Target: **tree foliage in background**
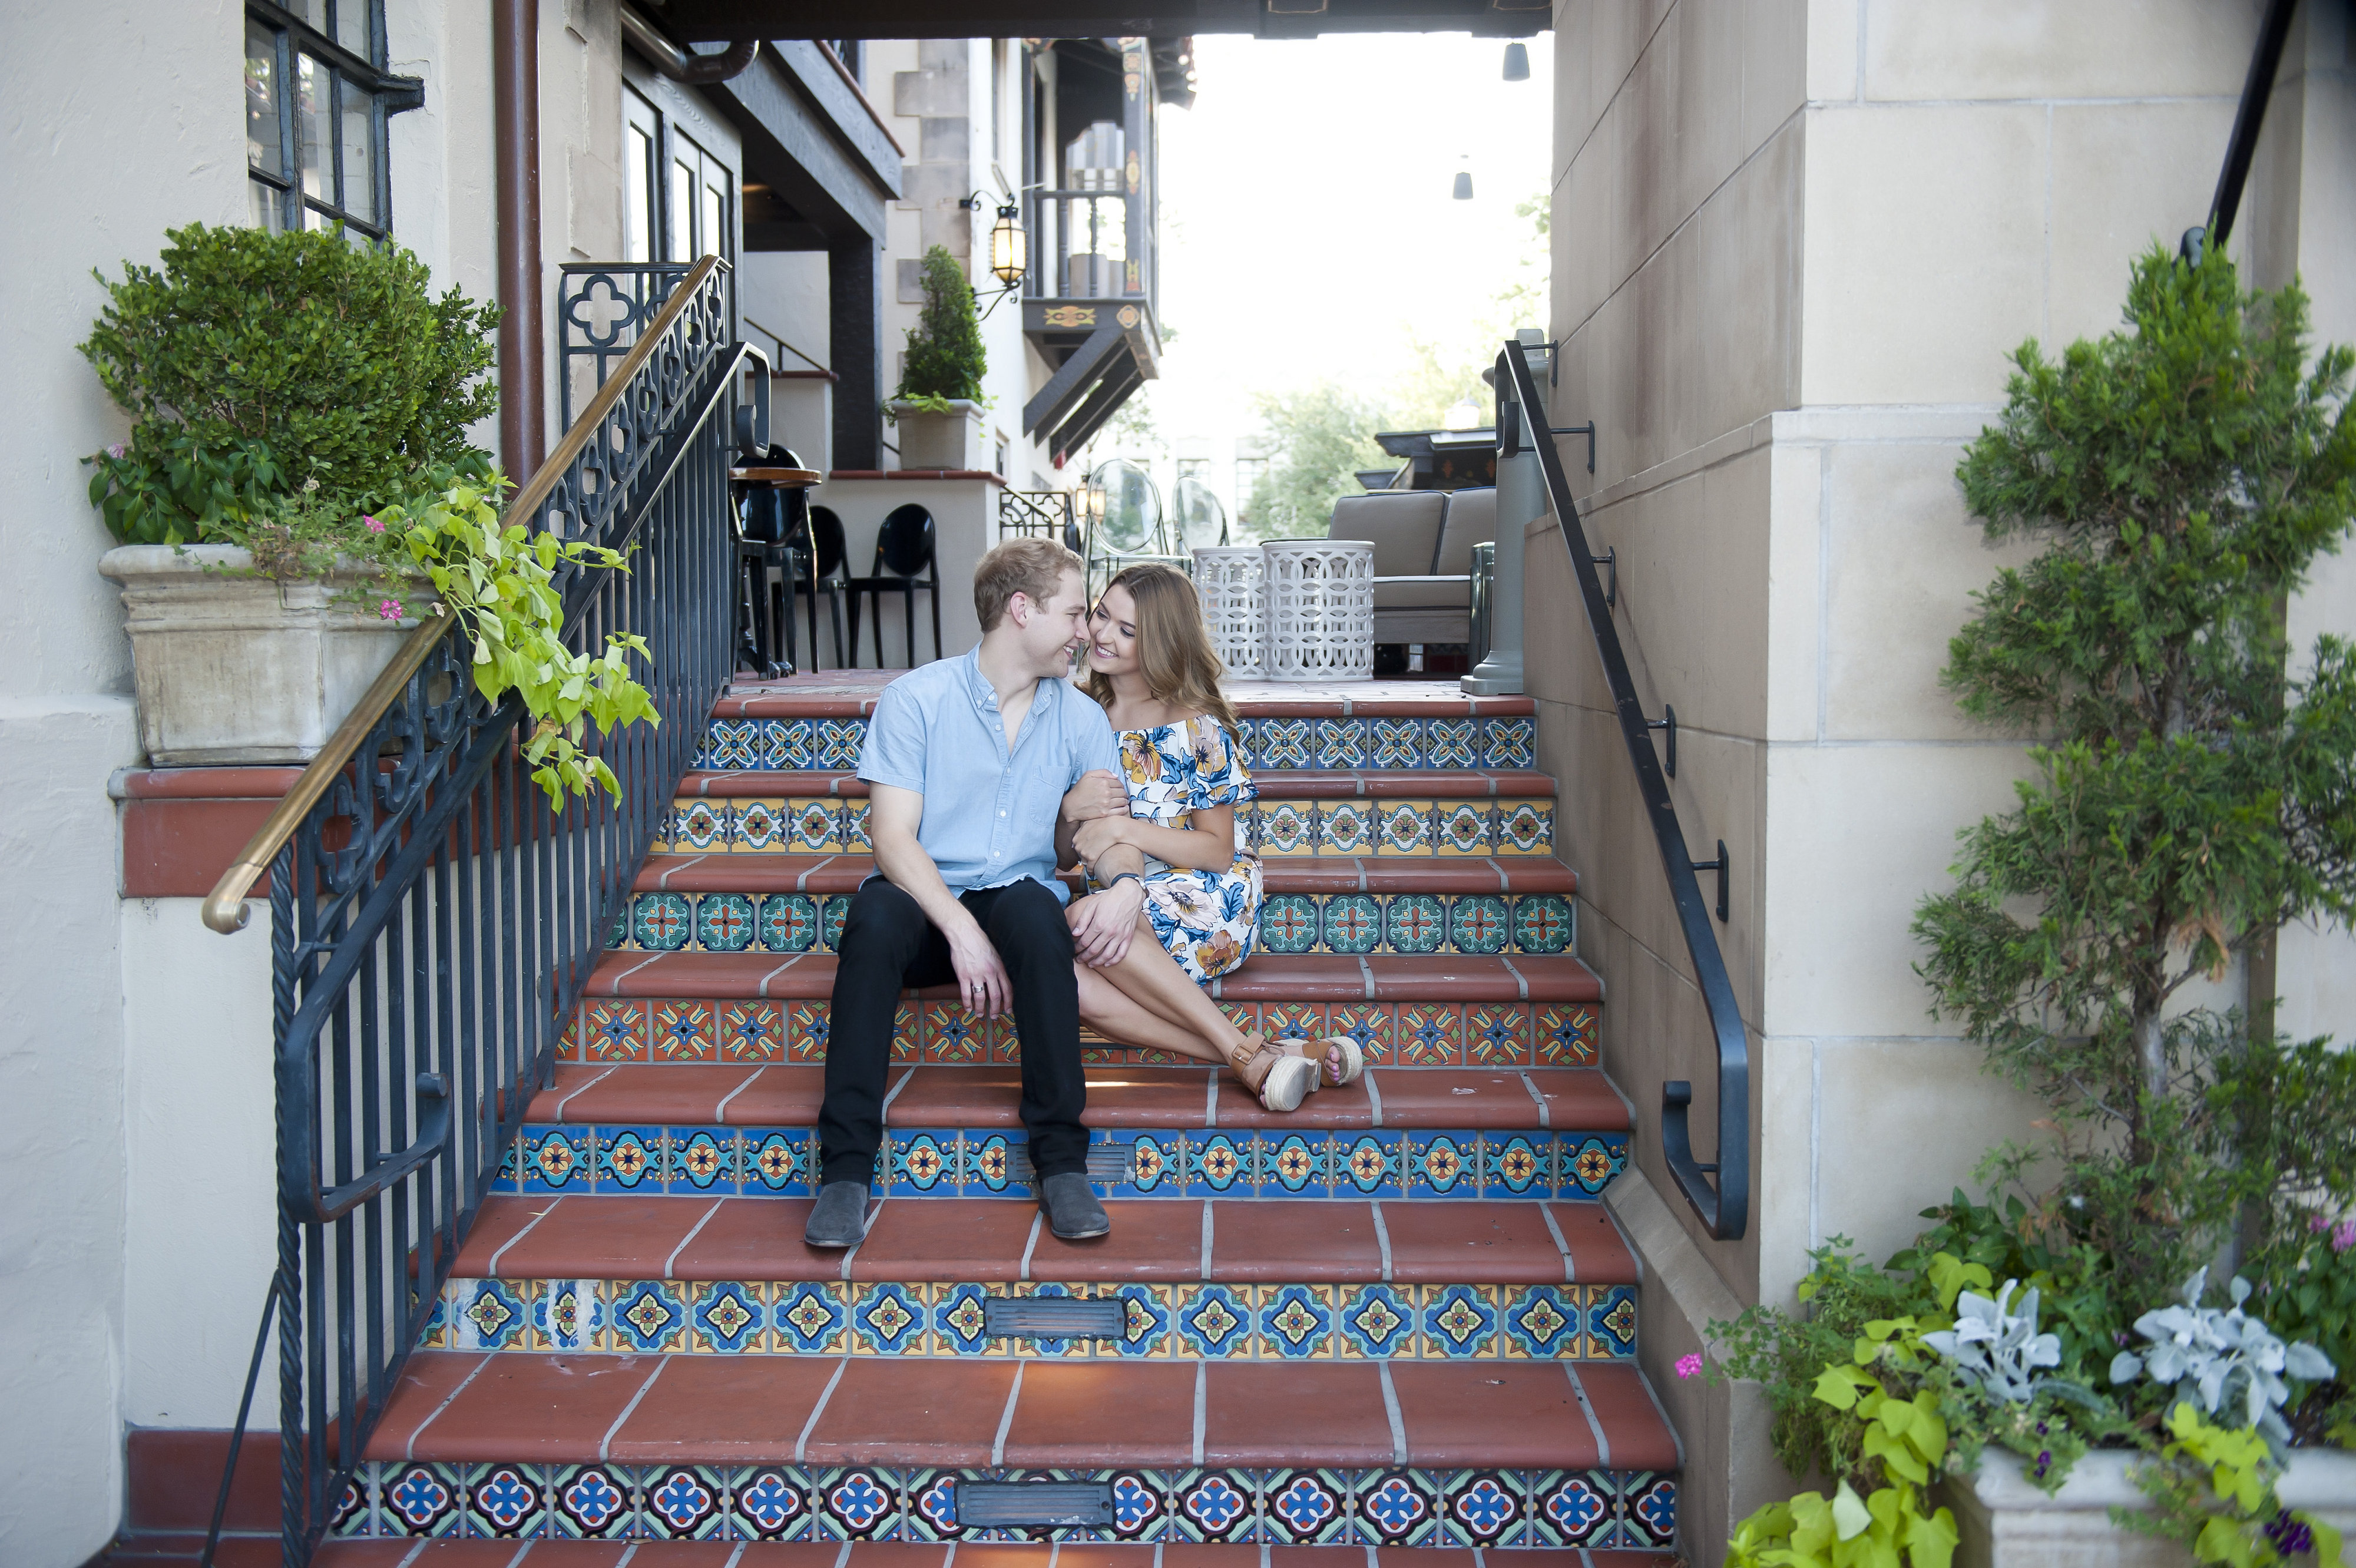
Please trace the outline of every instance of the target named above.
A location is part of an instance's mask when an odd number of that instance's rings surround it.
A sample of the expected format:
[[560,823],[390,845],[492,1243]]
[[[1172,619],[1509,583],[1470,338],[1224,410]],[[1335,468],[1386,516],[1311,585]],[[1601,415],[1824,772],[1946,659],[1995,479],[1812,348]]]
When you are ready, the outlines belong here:
[[2230,261],[2212,248],[2196,263],[2156,248],[2133,266],[2128,328],[2048,360],[2032,339],[2017,351],[2002,421],[1970,446],[1958,470],[1967,502],[1991,542],[2031,539],[2045,552],[1975,596],[1976,613],[1952,643],[1945,679],[1974,718],[2040,735],[2015,810],[1965,830],[1954,890],[1924,899],[1914,921],[1935,1011],[1987,1046],[1992,1068],[2046,1096],[2058,1110],[2057,1184],[2037,1221],[2100,1251],[2118,1272],[2118,1300],[2162,1301],[2237,1230],[2254,1251],[2305,1242],[2312,1216],[2356,1199],[2356,1059],[2254,1028],[2245,1014],[2194,1004],[2188,985],[2226,978],[2232,961],[2291,918],[2356,916],[2356,650],[2326,637],[2290,678],[2280,609],[2319,553],[2338,548],[2356,510],[2356,427],[2346,416],[2351,351],[2326,348],[2307,369],[2307,300],[2297,288],[2244,294]]
[[904,370],[895,400],[939,406],[936,412],[947,412],[946,403],[955,400],[981,401],[986,361],[973,293],[962,266],[944,246],[935,245],[925,253],[921,274],[924,299],[918,327],[907,330]]
[[1271,461],[1241,509],[1248,527],[1238,532],[1260,540],[1323,536],[1336,499],[1363,492],[1354,470],[1395,465],[1373,439],[1385,422],[1374,404],[1332,383],[1321,383],[1293,393],[1259,393],[1254,400]]
[[467,441],[466,428],[497,410],[497,388],[487,378],[498,306],[474,304],[456,287],[433,296],[426,266],[407,250],[355,245],[335,233],[194,226],[169,231],[159,268],[129,265],[80,350],[134,423],[129,442],[94,456],[93,497],[112,531],[125,542],[241,542],[241,532],[281,499],[304,494],[354,516],[397,502],[439,466],[487,475],[487,459]]

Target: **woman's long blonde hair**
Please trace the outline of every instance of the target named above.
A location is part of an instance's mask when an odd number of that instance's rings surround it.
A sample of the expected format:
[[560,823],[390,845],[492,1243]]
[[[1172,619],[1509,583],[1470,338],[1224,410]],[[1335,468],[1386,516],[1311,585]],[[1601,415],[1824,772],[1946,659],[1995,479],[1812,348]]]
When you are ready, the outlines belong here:
[[[1154,699],[1189,713],[1211,714],[1233,736],[1240,736],[1239,719],[1222,690],[1225,666],[1210,641],[1194,586],[1185,575],[1165,564],[1143,564],[1122,570],[1107,586],[1128,590],[1135,605],[1140,671]],[[1083,690],[1108,709],[1115,698],[1108,676],[1091,669]]]

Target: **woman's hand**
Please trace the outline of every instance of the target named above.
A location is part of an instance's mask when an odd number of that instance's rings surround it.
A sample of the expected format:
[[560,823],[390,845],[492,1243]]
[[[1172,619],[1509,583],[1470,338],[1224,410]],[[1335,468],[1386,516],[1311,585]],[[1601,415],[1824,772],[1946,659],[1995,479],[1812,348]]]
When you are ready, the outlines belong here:
[[1108,850],[1130,841],[1130,831],[1133,819],[1128,816],[1125,810],[1119,816],[1099,816],[1082,822],[1073,832],[1074,847],[1085,864],[1092,865]]
[[1109,770],[1097,769],[1086,772],[1063,799],[1059,813],[1063,822],[1076,824],[1111,816],[1128,817],[1130,811],[1128,789],[1122,780]]

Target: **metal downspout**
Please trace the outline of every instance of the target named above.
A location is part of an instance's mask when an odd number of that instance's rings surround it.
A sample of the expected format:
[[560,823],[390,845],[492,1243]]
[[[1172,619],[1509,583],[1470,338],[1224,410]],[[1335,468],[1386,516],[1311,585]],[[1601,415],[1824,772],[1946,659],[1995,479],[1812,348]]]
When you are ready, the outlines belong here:
[[541,196],[538,91],[538,0],[492,0],[498,293],[503,309],[498,334],[500,458],[508,477],[519,486],[527,484],[546,453],[544,338],[541,296]]

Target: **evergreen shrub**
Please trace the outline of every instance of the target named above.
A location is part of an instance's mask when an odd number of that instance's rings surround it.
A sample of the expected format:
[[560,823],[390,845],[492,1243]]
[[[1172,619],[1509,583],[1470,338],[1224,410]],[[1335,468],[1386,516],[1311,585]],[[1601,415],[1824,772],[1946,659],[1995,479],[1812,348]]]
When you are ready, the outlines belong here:
[[959,263],[944,246],[930,247],[922,263],[923,307],[918,327],[908,330],[903,376],[894,399],[944,413],[952,401],[983,401],[981,379],[987,368],[973,292]]

